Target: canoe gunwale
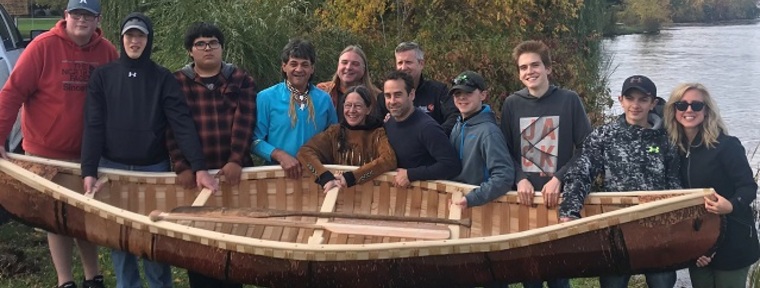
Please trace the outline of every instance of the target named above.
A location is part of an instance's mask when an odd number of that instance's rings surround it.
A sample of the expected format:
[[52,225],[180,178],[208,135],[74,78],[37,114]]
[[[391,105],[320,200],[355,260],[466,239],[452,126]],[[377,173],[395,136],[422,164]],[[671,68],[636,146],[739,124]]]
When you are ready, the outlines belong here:
[[[152,222],[148,216],[122,209],[87,197],[26,170],[2,158],[0,162],[0,170],[38,191],[91,214],[134,228],[165,236],[247,254],[290,260],[334,261],[336,253],[350,251],[354,253],[345,253],[346,260],[390,259],[422,256],[457,254],[495,251],[526,246],[626,223],[657,215],[667,211],[702,205],[704,195],[712,193],[713,189],[692,189],[675,191],[651,191],[634,193],[622,192],[592,193],[589,198],[612,197],[630,197],[684,194],[670,198],[641,204],[572,221],[524,231],[499,235],[443,240],[433,240],[406,242],[361,244],[313,244],[291,243],[253,238],[222,233],[169,222]],[[98,169],[110,179],[121,181],[140,181],[152,182],[143,178],[174,177],[175,173],[135,173],[109,169]],[[12,155],[13,159],[27,161],[65,168],[61,170],[79,176],[78,164],[22,155]],[[279,166],[244,168],[244,179],[260,179],[285,176]],[[446,187],[445,193],[468,191],[475,186],[448,181],[421,182],[413,184],[422,187]],[[354,170],[351,166],[327,165],[330,170]],[[379,177],[392,177],[396,173],[391,172]],[[506,197],[516,197],[516,192],[510,192]],[[420,255],[420,249],[425,249],[424,255]]]

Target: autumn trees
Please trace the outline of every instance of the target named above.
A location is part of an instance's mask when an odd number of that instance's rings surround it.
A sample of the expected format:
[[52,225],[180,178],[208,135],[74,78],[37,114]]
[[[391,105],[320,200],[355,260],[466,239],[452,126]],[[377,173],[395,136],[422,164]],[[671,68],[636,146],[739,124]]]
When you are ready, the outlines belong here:
[[347,45],[358,44],[366,51],[371,70],[376,80],[393,67],[393,49],[400,41],[417,41],[426,49],[426,67],[423,73],[437,80],[447,82],[463,70],[476,70],[486,77],[491,90],[490,104],[498,110],[504,97],[520,88],[511,54],[512,47],[525,39],[541,39],[553,48],[553,83],[579,91],[590,112],[599,111],[611,102],[608,93],[599,76],[601,34],[605,5],[604,1],[560,0],[319,0],[310,1],[304,0],[120,0],[103,2],[105,18],[104,28],[109,39],[118,41],[118,18],[110,15],[124,15],[133,10],[143,11],[153,18],[156,29],[154,57],[158,62],[175,70],[189,61],[182,47],[182,37],[187,24],[199,20],[216,22],[226,33],[225,59],[249,70],[262,88],[281,80],[278,53],[289,37],[300,36],[313,40],[318,51],[315,80],[329,79],[335,70],[338,53]]

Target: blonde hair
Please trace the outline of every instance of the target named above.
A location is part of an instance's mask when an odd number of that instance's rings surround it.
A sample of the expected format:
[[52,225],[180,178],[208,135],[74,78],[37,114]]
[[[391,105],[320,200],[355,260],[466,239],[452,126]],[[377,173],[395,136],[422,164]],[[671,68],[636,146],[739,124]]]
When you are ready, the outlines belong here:
[[683,127],[675,118],[675,102],[681,101],[684,95],[687,91],[694,90],[699,91],[703,98],[704,108],[704,120],[698,127],[701,137],[698,141],[705,144],[709,148],[714,148],[718,142],[718,138],[721,133],[727,134],[728,131],[720,115],[717,105],[709,93],[704,85],[697,83],[684,83],[679,85],[672,91],[671,95],[664,108],[664,121],[668,136],[671,143],[678,146],[683,152],[687,152],[687,148],[684,144],[686,136]]

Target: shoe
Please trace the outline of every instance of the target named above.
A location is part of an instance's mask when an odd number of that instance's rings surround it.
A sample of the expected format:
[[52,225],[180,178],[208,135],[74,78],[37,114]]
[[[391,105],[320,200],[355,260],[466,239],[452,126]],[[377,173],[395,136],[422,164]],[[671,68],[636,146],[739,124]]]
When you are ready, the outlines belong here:
[[70,281],[58,286],[56,287],[58,288],[77,288],[77,286],[74,281]]
[[101,274],[96,276],[92,278],[94,279],[83,281],[82,286],[84,288],[104,288],[104,278]]

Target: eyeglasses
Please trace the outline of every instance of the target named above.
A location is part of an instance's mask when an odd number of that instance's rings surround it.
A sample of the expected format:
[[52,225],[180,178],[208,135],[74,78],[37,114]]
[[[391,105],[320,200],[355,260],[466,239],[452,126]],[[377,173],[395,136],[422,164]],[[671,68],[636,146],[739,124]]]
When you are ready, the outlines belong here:
[[675,109],[679,111],[686,111],[690,105],[692,109],[692,111],[697,112],[702,111],[705,106],[704,102],[698,101],[692,101],[691,103],[683,101],[678,101],[674,103],[674,105]]
[[199,41],[192,44],[195,49],[202,50],[209,48],[213,50],[213,49],[217,49],[221,47],[221,43],[219,41],[214,40],[207,42],[203,41]]
[[357,103],[345,103],[343,107],[344,107],[344,110],[353,110],[351,109],[358,110],[363,110],[365,106],[365,105]]
[[71,18],[78,21],[83,19],[86,21],[92,21],[96,19],[99,15],[90,14],[86,13],[76,12],[70,12],[68,13]]

